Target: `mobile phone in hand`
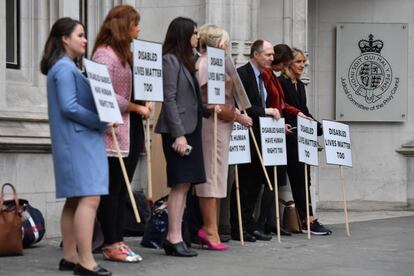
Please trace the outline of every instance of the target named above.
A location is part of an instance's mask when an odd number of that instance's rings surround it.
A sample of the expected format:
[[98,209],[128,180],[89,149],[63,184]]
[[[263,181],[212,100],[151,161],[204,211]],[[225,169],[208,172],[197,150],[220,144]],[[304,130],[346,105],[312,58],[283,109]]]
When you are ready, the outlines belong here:
[[[191,146],[187,144],[184,152],[184,155],[188,156],[188,154],[189,156],[192,150],[192,146]],[[172,145],[172,147],[175,151],[175,141]]]

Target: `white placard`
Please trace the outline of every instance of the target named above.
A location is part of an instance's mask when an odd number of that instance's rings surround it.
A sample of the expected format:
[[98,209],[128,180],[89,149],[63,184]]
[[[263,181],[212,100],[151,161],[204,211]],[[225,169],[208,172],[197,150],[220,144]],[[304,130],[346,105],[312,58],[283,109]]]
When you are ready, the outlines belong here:
[[208,92],[208,104],[225,104],[225,53],[223,49],[220,49],[211,47],[207,47],[207,56],[208,82],[207,86]]
[[162,45],[159,43],[140,40],[133,40],[133,64],[134,96],[135,100],[163,102],[163,83],[162,60]]
[[297,116],[297,127],[298,149],[299,161],[311,165],[318,166],[318,154],[317,131],[317,121],[310,120]]
[[352,160],[351,147],[349,126],[345,124],[327,120],[323,120],[323,126],[324,138],[325,146],[326,158],[328,164],[342,165],[352,167]]
[[286,149],[285,121],[283,117],[278,120],[268,117],[259,117],[260,123],[261,143],[263,160],[265,166],[272,166],[285,165],[287,164]]
[[247,128],[240,124],[235,122],[233,125],[233,128],[230,139],[229,152],[228,164],[231,165],[249,163],[251,162],[250,150],[249,133]]
[[118,103],[116,99],[115,94],[110,76],[106,65],[100,64],[84,58],[84,63],[85,67],[88,77],[97,110],[99,117],[102,122],[114,123],[123,124],[123,122]]

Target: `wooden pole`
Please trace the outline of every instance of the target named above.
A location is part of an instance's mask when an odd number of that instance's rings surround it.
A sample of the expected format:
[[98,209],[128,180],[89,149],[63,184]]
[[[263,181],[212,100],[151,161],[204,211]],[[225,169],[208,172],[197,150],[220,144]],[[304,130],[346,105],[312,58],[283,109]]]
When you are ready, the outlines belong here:
[[275,199],[275,204],[276,210],[275,208],[276,214],[276,220],[277,234],[277,238],[279,243],[281,242],[280,231],[280,221],[279,208],[279,204],[278,187],[277,170],[277,166],[274,166],[274,181],[275,185],[274,189]]
[[[254,143],[256,151],[258,155],[264,174],[270,191],[274,191],[273,190],[267,171],[264,165],[263,159],[259,148],[252,128],[253,127],[249,127],[249,131]],[[237,89],[235,89],[236,92],[241,102],[242,106],[242,113],[247,114],[246,109],[246,104],[243,99],[244,98],[240,95],[240,91]],[[235,82],[234,80],[233,78],[233,82]]]
[[241,245],[244,245],[243,225],[242,223],[241,204],[240,200],[239,183],[238,170],[238,166],[236,163],[235,168],[235,178],[236,190],[237,208],[238,214],[239,232]]
[[305,184],[306,202],[306,212],[307,218],[306,216],[307,230],[307,238],[310,239],[311,239],[310,226],[310,222],[309,205],[309,195],[308,178],[308,170],[307,168],[308,166],[305,162],[304,166],[305,180]]
[[216,110],[214,108],[214,135],[213,133],[214,138],[213,155],[213,183],[214,187],[217,187],[217,157],[218,159],[217,152],[217,125],[218,121],[217,114]]
[[121,155],[119,144],[116,136],[115,129],[114,127],[111,127],[112,136],[116,149],[118,157],[121,167],[127,189],[130,199],[133,209],[134,213],[137,223],[141,223],[141,221],[136,204],[135,199],[133,195],[130,183],[123,159]]
[[147,159],[147,177],[148,201],[152,202],[153,195],[152,182],[152,175],[151,148],[151,139],[150,122],[150,118],[146,119],[146,139]]
[[343,202],[345,219],[346,230],[346,234],[349,238],[350,235],[349,222],[348,218],[347,205],[346,195],[345,188],[343,170],[343,166],[341,165],[339,165],[340,173],[340,184],[343,198]]
[[268,186],[270,191],[273,191],[272,185],[271,184],[270,179],[267,173],[266,167],[265,167],[263,159],[256,139],[252,128],[250,126],[249,130],[250,134],[252,137],[257,153],[263,170]]

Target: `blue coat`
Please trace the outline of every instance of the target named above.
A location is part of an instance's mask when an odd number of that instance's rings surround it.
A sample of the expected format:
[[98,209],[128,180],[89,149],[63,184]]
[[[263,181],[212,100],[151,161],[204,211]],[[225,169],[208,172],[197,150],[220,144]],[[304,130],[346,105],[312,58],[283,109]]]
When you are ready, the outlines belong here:
[[100,122],[96,109],[88,80],[84,77],[74,63],[68,56],[64,56],[56,62],[48,72],[47,79],[48,112],[52,144],[52,150],[57,198],[70,197],[100,195],[108,194],[108,166],[103,135],[107,124]]

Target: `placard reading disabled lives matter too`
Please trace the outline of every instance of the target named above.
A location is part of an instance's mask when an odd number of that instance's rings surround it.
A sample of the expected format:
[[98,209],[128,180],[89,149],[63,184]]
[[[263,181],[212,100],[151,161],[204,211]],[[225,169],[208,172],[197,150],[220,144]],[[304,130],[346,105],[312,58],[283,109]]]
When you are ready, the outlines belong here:
[[285,119],[280,117],[279,121],[269,117],[259,117],[260,123],[261,141],[263,160],[265,166],[272,166],[285,165],[287,164],[286,149],[285,123]]
[[135,100],[150,101],[163,102],[163,88],[162,55],[162,45],[159,43],[140,40],[133,40],[133,58],[134,92],[134,96]]
[[317,121],[310,120],[297,116],[297,127],[298,149],[299,161],[305,163],[309,165],[318,166],[318,154],[317,131]]
[[84,63],[90,84],[95,103],[100,120],[103,122],[123,124],[122,118],[117,101],[115,97],[115,93],[112,84],[106,65],[100,64],[84,58]]
[[230,139],[228,164],[231,165],[242,164],[251,162],[250,149],[250,144],[248,128],[236,122],[233,124],[233,128]]
[[352,167],[352,160],[351,147],[349,126],[345,124],[327,120],[323,120],[323,128],[325,145],[326,159],[328,164],[342,165]]

